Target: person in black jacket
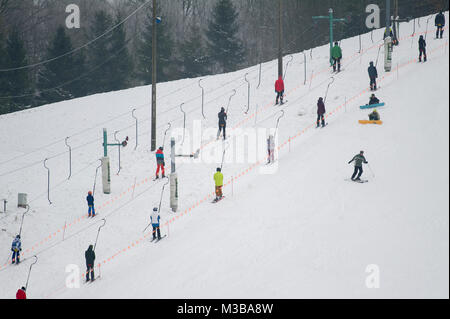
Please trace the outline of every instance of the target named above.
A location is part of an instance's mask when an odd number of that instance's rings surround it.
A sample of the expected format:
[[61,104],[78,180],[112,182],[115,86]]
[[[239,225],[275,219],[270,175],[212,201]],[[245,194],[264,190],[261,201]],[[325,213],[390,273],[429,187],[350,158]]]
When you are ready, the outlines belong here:
[[223,131],[223,135],[224,141],[226,138],[226,125],[227,115],[224,108],[222,106],[220,113],[218,113],[219,123],[219,128],[217,136],[217,139],[219,139],[222,129]]
[[440,13],[436,15],[435,21],[435,25],[437,28],[436,34],[436,38],[439,38],[439,36],[442,40],[443,36],[445,23],[445,17],[442,11],[440,11]]
[[377,89],[377,85],[376,80],[378,76],[377,70],[373,62],[370,62],[370,65],[368,69],[368,73],[370,78],[370,87],[371,91],[376,91]]
[[86,265],[87,269],[86,274],[86,280],[88,283],[89,279],[89,272],[91,275],[91,281],[94,281],[94,271],[95,253],[92,245],[90,245],[88,249],[85,253]]
[[419,62],[422,62],[422,55],[424,55],[424,62],[428,61],[427,60],[426,49],[426,42],[422,34],[419,39]]
[[380,103],[379,99],[374,95],[376,94],[372,94],[370,98],[369,105],[379,104]]
[[317,125],[317,129],[320,125],[320,123],[321,121],[322,127],[325,127],[325,122],[324,115],[326,112],[325,105],[322,97],[320,97],[317,104],[317,113],[318,115],[316,123]]

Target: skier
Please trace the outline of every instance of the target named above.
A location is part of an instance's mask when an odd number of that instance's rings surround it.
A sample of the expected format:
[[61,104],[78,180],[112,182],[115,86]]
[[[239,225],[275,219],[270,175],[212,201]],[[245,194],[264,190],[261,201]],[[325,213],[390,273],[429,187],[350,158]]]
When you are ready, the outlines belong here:
[[419,39],[419,62],[422,62],[422,53],[424,56],[424,62],[428,61],[427,60],[426,49],[426,42],[422,34]]
[[274,154],[275,146],[274,137],[273,135],[269,135],[269,138],[267,139],[268,153],[268,163],[274,163]]
[[26,293],[26,289],[25,287],[21,287],[20,290],[19,288],[16,294],[16,299],[27,299]]
[[347,164],[351,164],[354,160],[355,162],[355,167],[354,172],[351,178],[353,182],[354,181],[358,181],[362,180],[360,178],[363,172],[362,163],[368,164],[364,156],[364,151],[362,151],[357,155],[353,157],[353,159]]
[[318,109],[317,110],[318,117],[317,118],[317,129],[320,125],[320,120],[323,128],[325,125],[324,114],[326,113],[325,106],[324,102],[322,97],[320,97],[317,104]]
[[162,175],[162,178],[165,178],[165,163],[163,151],[163,147],[159,147],[159,148],[156,153],[157,168],[156,173],[156,179],[160,178],[159,177],[159,172],[161,168]]
[[150,218],[151,218],[151,220],[153,231],[153,240],[156,240],[156,234],[159,241],[161,239],[160,228],[160,215],[156,206],[154,209],[153,207],[153,211]]
[[284,104],[283,103],[283,99],[285,87],[284,86],[284,82],[281,75],[280,75],[278,79],[275,83],[275,93],[277,94],[276,99],[276,104],[277,106],[279,102],[278,102],[280,98],[280,105]]
[[335,42],[334,47],[333,47],[331,52],[333,63],[333,72],[336,72],[336,63],[337,65],[337,71],[340,72],[341,66],[342,52],[341,48],[339,47],[338,42]]
[[440,36],[441,40],[443,37],[445,22],[445,17],[442,11],[440,11],[439,14],[436,15],[435,22],[435,26],[437,27],[436,36],[437,40]]
[[95,251],[94,253],[93,246],[94,245],[90,245],[85,253],[86,265],[87,269],[86,274],[86,282],[90,281],[89,280],[89,272],[91,275],[91,282],[95,280],[94,273]]
[[216,198],[215,200],[216,202],[222,199],[223,195],[222,191],[223,185],[223,175],[221,172],[221,168],[217,168],[216,172],[214,175],[215,186]]
[[20,262],[20,251],[22,250],[21,245],[20,235],[17,235],[14,240],[13,240],[11,249],[12,253],[12,264],[16,263],[17,264],[21,263]]
[[380,120],[380,116],[378,112],[377,112],[375,108],[372,113],[369,114],[369,120],[372,121],[378,121]]
[[369,105],[379,104],[380,103],[379,99],[374,95],[376,94],[372,94],[370,98]]
[[223,129],[223,138],[225,141],[226,137],[226,127],[227,115],[225,111],[225,108],[222,107],[220,112],[218,113],[219,123],[219,127],[217,135],[217,141],[220,137],[220,135]]
[[376,91],[377,89],[377,85],[376,80],[378,76],[377,70],[373,62],[370,62],[370,65],[368,69],[368,73],[370,78],[370,87],[371,91]]
[[91,213],[93,218],[95,216],[94,199],[93,195],[91,191],[90,192],[89,190],[88,195],[86,198],[88,206],[88,217],[91,217]]

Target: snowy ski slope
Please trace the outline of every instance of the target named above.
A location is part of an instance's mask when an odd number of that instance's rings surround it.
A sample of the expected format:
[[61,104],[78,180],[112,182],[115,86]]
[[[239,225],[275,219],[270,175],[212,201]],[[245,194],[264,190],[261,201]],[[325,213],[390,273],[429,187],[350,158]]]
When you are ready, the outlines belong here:
[[[442,40],[434,40],[434,28],[428,28],[428,63],[418,64],[418,37],[427,31],[424,22],[412,38],[412,22],[402,24],[400,46],[394,49],[392,73],[385,73],[383,68],[384,48],[380,49],[378,64],[380,90],[376,94],[387,105],[379,110],[384,125],[359,125],[358,120],[367,118],[369,111],[358,108],[369,101],[367,68],[370,61],[376,61],[384,30],[378,30],[362,35],[363,50],[360,54],[358,37],[342,40],[343,72],[334,75],[329,70],[327,45],[305,52],[307,63],[307,81],[304,85],[304,54],[295,54],[286,71],[286,96],[289,103],[275,107],[273,87],[277,71],[277,60],[263,63],[261,82],[258,89],[259,66],[227,74],[205,77],[201,83],[205,90],[204,120],[202,115],[199,79],[187,79],[158,85],[158,144],[162,139],[170,121],[172,127],[165,140],[165,154],[169,157],[170,134],[174,134],[180,144],[183,125],[182,103],[187,115],[185,143],[178,153],[191,154],[201,145],[201,159],[177,162],[179,181],[179,208],[177,214],[170,211],[168,185],[162,203],[163,233],[169,236],[157,244],[149,243],[150,232],[143,233],[153,207],[158,205],[164,181],[152,182],[155,166],[154,153],[150,152],[150,86],[91,96],[0,116],[0,198],[8,199],[8,211],[0,214],[0,298],[14,298],[18,288],[25,284],[33,255],[38,255],[38,262],[33,266],[27,293],[30,298],[433,298],[449,298],[449,226],[448,222],[449,160],[448,30]],[[279,118],[277,167],[270,167],[249,161],[251,146],[227,150],[224,168],[226,198],[218,204],[210,204],[214,183],[212,177],[221,160],[223,144],[214,140],[217,128],[217,114],[221,106],[227,107],[232,91],[228,120],[230,139],[256,129],[275,128]],[[100,175],[97,179],[95,198],[98,215],[94,220],[87,219],[86,194],[93,187],[96,168],[103,153],[101,142],[103,126],[108,129],[109,139],[130,137],[129,145],[122,150],[120,174],[116,148],[111,148],[112,195],[102,195]],[[18,267],[6,262],[12,240],[19,230],[24,209],[16,207],[18,192],[28,194],[30,209],[24,220],[22,233],[23,261]],[[97,244],[96,273],[102,277],[93,284],[83,285],[84,252],[95,240],[102,218],[106,219]],[[364,176],[370,183],[358,184],[347,182],[354,168],[346,163],[363,148],[370,167],[365,166]],[[317,98],[324,95],[332,77],[326,102],[328,127],[315,129]],[[66,288],[67,265],[79,265],[80,288]],[[368,265],[376,265],[380,273],[380,288],[371,290],[366,285]],[[200,142],[192,143],[192,127],[199,124],[205,133]],[[131,113],[134,108],[138,121],[138,146],[135,151],[135,121]],[[47,171],[43,165],[45,157],[50,171],[50,198],[47,197]],[[247,115],[247,83],[244,79],[246,73],[251,85],[249,110]],[[72,148],[72,172],[69,180],[69,153],[65,140]],[[273,175],[264,171],[277,168]],[[215,155],[219,163],[210,160]]]

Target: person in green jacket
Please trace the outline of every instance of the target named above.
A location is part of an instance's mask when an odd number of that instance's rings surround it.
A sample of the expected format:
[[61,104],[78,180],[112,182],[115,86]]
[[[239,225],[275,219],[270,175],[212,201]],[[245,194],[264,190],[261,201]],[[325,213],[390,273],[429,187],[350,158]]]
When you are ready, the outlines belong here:
[[223,196],[222,190],[223,184],[223,175],[221,172],[221,168],[217,168],[217,170],[215,174],[214,175],[215,187],[216,197],[216,201],[220,200]]
[[337,65],[337,71],[340,72],[341,66],[342,52],[341,48],[339,47],[338,42],[335,42],[334,46],[332,49],[331,54],[333,62],[333,72],[336,72],[336,63]]
[[354,181],[360,181],[360,178],[363,172],[362,165],[363,163],[368,164],[368,163],[364,156],[364,151],[361,151],[359,155],[354,156],[352,160],[347,163],[350,164],[354,161],[355,163],[355,167],[354,172],[351,178]]

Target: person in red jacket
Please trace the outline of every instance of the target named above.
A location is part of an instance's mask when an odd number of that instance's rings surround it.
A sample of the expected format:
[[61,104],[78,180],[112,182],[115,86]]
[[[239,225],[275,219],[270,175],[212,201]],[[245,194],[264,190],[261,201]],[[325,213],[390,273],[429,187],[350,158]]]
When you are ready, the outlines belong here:
[[16,299],[27,299],[26,294],[26,289],[27,288],[23,287],[17,291],[16,295]]
[[156,179],[160,178],[159,177],[159,172],[161,168],[162,174],[162,178],[165,178],[165,168],[164,170],[165,164],[163,151],[163,147],[161,147],[157,150],[156,154],[157,168],[156,175]]
[[320,97],[317,104],[318,109],[317,112],[318,115],[317,120],[317,127],[321,126],[320,125],[320,120],[322,123],[322,127],[326,126],[325,125],[324,114],[326,113],[325,106],[324,102],[322,97]]
[[283,99],[285,87],[284,89],[284,82],[281,75],[280,75],[278,79],[275,83],[275,93],[277,93],[276,102],[277,105],[279,100],[279,98],[281,102],[279,103],[283,104]]

